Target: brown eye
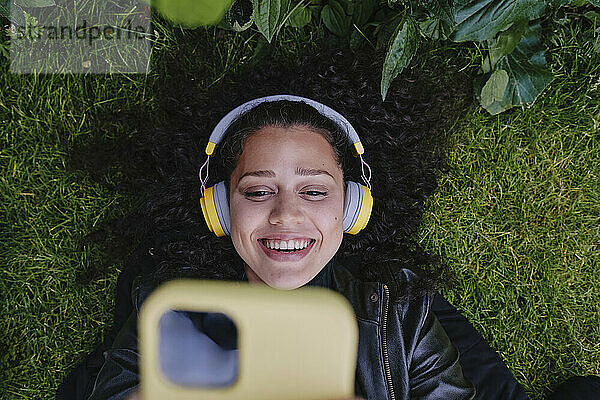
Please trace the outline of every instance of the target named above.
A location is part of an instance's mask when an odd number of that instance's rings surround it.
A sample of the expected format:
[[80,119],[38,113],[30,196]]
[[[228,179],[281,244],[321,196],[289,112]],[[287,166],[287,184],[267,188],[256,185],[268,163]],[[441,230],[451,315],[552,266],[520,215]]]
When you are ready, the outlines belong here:
[[306,191],[302,193],[309,195],[309,196],[313,197],[318,197],[323,196],[323,197],[328,195],[328,193],[327,192],[317,191]]
[[271,193],[272,192],[264,191],[254,191],[252,192],[244,192],[244,195],[247,197],[260,197],[265,196]]

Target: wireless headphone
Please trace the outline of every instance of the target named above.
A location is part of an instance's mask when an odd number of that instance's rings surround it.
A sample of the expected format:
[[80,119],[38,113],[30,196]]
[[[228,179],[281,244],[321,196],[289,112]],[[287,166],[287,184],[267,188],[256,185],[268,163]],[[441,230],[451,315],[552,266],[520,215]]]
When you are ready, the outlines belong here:
[[[284,100],[303,102],[311,106],[324,116],[345,129],[348,136],[349,143],[353,145],[356,156],[360,157],[362,177],[367,186],[351,181],[346,181],[343,226],[344,232],[356,234],[366,226],[369,220],[373,204],[370,188],[371,169],[362,158],[364,150],[357,133],[347,119],[331,108],[313,100],[298,96],[284,94],[263,97],[251,100],[235,108],[222,118],[213,130],[206,148],[207,159],[200,169],[199,175],[202,186],[203,196],[200,200],[202,211],[209,230],[219,236],[230,235],[230,217],[225,182],[221,181],[212,187],[204,188],[208,178],[208,165],[210,157],[213,153],[215,148],[222,140],[228,128],[234,120],[260,103]],[[206,177],[202,178],[202,171],[206,166]],[[364,169],[366,165],[369,174],[366,178]]]

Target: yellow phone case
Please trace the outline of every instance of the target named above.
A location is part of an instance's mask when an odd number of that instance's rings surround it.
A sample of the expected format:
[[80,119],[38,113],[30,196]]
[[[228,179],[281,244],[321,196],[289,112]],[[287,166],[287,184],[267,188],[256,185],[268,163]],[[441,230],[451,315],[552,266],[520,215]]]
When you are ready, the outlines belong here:
[[[166,283],[154,291],[144,303],[140,312],[139,331],[141,391],[144,400],[163,399],[184,400],[188,399],[227,400],[257,399],[266,400],[308,400],[343,399],[353,396],[358,337],[357,325],[351,305],[343,296],[333,291],[316,287],[304,287],[289,291],[273,289],[265,285],[220,281],[180,280]],[[237,379],[231,386],[220,388],[178,386],[166,378],[159,368],[159,322],[162,315],[169,310],[181,310],[203,312],[220,312],[232,319],[238,330],[239,366]]]

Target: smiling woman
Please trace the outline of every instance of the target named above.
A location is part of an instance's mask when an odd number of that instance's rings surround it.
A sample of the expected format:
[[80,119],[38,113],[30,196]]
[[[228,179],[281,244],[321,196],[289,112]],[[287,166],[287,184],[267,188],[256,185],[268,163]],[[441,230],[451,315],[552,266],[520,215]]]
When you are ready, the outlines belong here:
[[[302,286],[321,286],[345,295],[355,310],[359,336],[354,394],[369,399],[474,399],[476,389],[487,399],[523,399],[522,390],[495,353],[452,307],[440,299],[443,327],[431,308],[437,286],[449,277],[445,266],[423,251],[413,237],[420,222],[426,199],[434,190],[438,163],[429,136],[436,131],[417,129],[416,123],[432,106],[410,98],[412,91],[400,88],[383,103],[371,85],[378,81],[369,57],[350,58],[326,52],[287,70],[269,67],[250,72],[236,94],[229,92],[214,96],[199,107],[190,124],[193,128],[176,132],[155,131],[141,148],[153,155],[166,181],[159,184],[140,214],[129,219],[143,238],[140,265],[149,265],[143,275],[134,281],[128,321],[115,322],[120,331],[105,353],[90,399],[122,398],[138,390],[136,317],[140,305],[151,290],[161,282],[180,277],[244,281],[289,291]],[[218,141],[207,140],[209,132],[219,126],[233,108],[258,97],[285,92],[305,97],[308,102],[293,100],[263,102],[231,119]],[[353,123],[344,124],[318,106],[329,105]],[[128,269],[119,287],[127,287],[142,267]],[[202,173],[210,161],[213,180],[223,182],[205,190],[208,178]],[[466,358],[464,375],[458,353],[465,353],[477,347],[476,357]],[[373,166],[372,203],[370,202],[371,172],[362,156],[363,146],[366,160]],[[207,144],[208,158],[203,165],[201,147]],[[353,147],[360,160],[352,156]],[[366,186],[355,183],[362,178]],[[360,132],[359,140],[352,133]]]
[[[267,127],[254,134],[245,143],[238,165],[231,178],[230,202],[231,222],[231,236],[235,249],[245,262],[245,269],[249,282],[263,282],[278,289],[294,289],[307,283],[322,269],[337,251],[342,241],[343,231],[342,227],[344,196],[343,173],[328,142],[319,134],[304,128]],[[313,171],[315,175],[300,175],[301,169],[307,172]],[[256,175],[257,171],[269,172]]]
[[[464,378],[458,360],[458,354],[438,321],[429,311],[431,298],[427,296],[415,296],[390,306],[388,286],[393,278],[406,286],[417,279],[412,271],[402,268],[380,282],[363,282],[353,275],[360,265],[354,262],[333,260],[341,245],[344,232],[343,220],[349,206],[345,199],[344,171],[333,147],[345,140],[334,140],[335,135],[348,138],[341,126],[329,131],[307,120],[292,122],[286,116],[315,115],[317,109],[299,100],[266,101],[244,113],[257,119],[253,125],[246,125],[245,135],[231,135],[241,142],[231,148],[241,149],[241,154],[233,156],[237,163],[229,177],[227,201],[223,203],[218,186],[204,190],[203,213],[208,225],[226,227],[221,230],[230,234],[235,251],[243,261],[244,276],[240,279],[257,284],[266,284],[277,289],[291,290],[308,284],[325,286],[344,295],[356,311],[361,341],[358,350],[355,393],[366,398],[434,398],[473,399],[475,394],[472,384]],[[130,366],[137,364],[133,329],[126,326],[119,335],[130,337],[110,351],[96,382],[91,398],[95,400],[121,396],[135,389],[138,384],[137,371]],[[369,321],[378,321],[383,325],[381,334]],[[207,153],[209,162],[212,147],[209,143]],[[368,203],[367,197],[362,199],[361,208]],[[374,307],[383,298],[384,307]],[[239,119],[237,126],[246,123],[247,119]],[[362,150],[362,143],[355,141],[356,148]],[[275,121],[270,119],[271,114],[279,116]],[[320,279],[312,281],[321,272]]]

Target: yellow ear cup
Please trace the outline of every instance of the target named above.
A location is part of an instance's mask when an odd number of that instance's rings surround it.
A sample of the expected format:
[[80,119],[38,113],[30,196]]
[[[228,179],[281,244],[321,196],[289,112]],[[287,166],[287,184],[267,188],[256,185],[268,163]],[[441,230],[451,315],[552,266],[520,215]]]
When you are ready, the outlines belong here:
[[346,233],[352,234],[356,234],[366,226],[369,220],[371,213],[373,205],[373,200],[370,189],[362,184],[362,199],[359,213],[355,223]]
[[202,211],[203,216],[208,228],[210,232],[213,232],[212,225],[211,227],[210,221],[207,215],[205,200],[204,196],[200,198],[200,203]]
[[225,233],[222,227],[217,214],[216,207],[214,200],[213,191],[213,187],[205,189],[204,196],[200,200],[200,202],[204,218],[210,231],[216,234],[218,237],[225,236]]

